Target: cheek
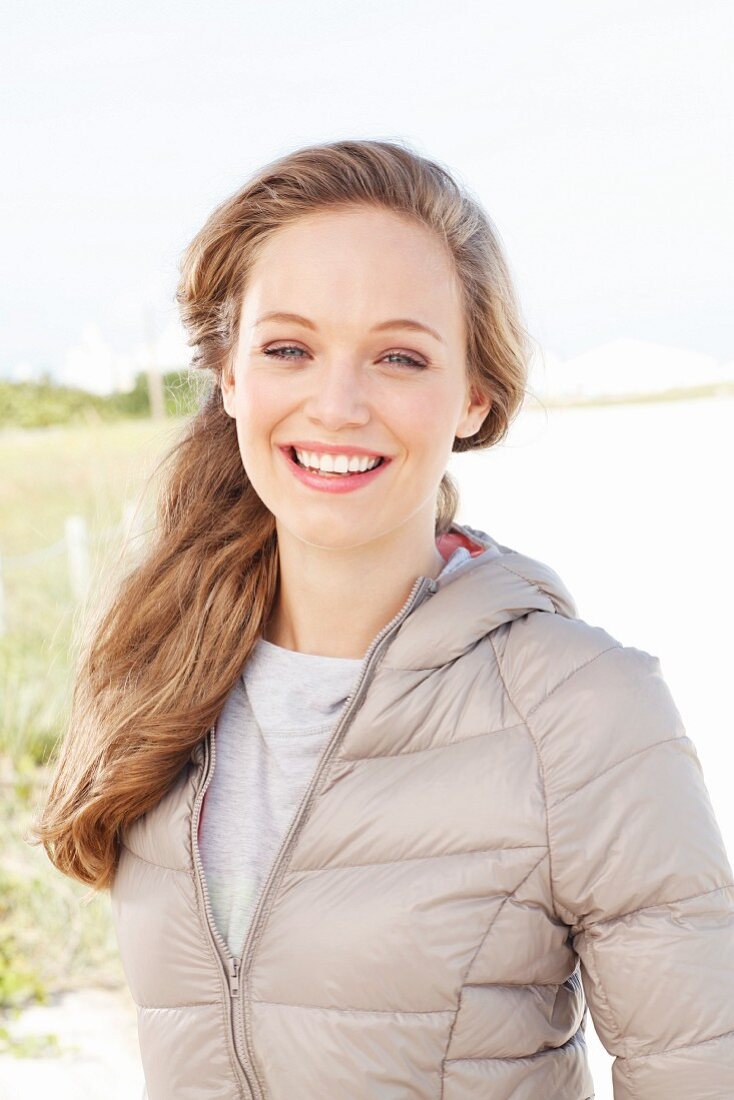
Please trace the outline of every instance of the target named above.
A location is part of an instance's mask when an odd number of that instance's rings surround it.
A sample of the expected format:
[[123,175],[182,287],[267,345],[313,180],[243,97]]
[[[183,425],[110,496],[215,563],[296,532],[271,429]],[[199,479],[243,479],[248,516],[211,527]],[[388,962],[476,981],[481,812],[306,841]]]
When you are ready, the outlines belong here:
[[272,453],[278,434],[278,426],[287,419],[293,403],[288,397],[287,387],[278,387],[268,383],[262,375],[243,373],[238,378],[235,420],[240,454],[244,469],[255,489],[263,498],[267,497],[269,480],[272,476]]
[[455,395],[444,386],[438,385],[417,391],[391,403],[391,422],[397,434],[401,435],[416,448],[428,451],[441,451],[446,443],[450,446],[453,439]]
[[270,384],[263,375],[243,373],[239,380],[237,399],[237,421],[254,439],[260,439],[269,432],[275,423],[287,413],[289,404],[287,387],[280,387]]

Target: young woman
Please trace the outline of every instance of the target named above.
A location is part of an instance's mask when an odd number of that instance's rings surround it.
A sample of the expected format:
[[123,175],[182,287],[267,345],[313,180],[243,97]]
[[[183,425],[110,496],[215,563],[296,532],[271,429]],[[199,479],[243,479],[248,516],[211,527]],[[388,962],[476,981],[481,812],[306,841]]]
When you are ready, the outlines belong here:
[[99,620],[76,681],[73,716],[37,833],[57,868],[99,889],[108,888],[124,968],[137,1009],[148,1100],[587,1100],[594,1095],[584,1038],[588,1007],[613,1064],[617,1100],[725,1100],[734,1096],[734,890],[731,869],[697,758],[655,657],[578,618],[571,595],[553,569],[455,520],[458,497],[445,468],[451,452],[486,449],[504,437],[524,395],[529,345],[500,243],[489,217],[444,168],[395,141],[340,141],[297,150],[262,169],[213,213],[185,253],[178,298],[198,366],[214,383],[171,455],[154,539]]

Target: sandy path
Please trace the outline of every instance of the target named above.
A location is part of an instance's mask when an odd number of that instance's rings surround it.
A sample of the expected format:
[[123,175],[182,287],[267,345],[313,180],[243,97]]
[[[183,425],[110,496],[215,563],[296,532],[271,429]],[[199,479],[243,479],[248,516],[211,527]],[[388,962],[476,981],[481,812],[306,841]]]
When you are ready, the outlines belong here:
[[144,1082],[138,1047],[135,1006],[126,990],[89,989],[66,992],[50,996],[48,1005],[34,1005],[25,1010],[17,1020],[10,1020],[7,1025],[14,1038],[55,1033],[64,1052],[60,1057],[24,1058],[0,1056],[0,1100],[100,1100],[140,1100]]

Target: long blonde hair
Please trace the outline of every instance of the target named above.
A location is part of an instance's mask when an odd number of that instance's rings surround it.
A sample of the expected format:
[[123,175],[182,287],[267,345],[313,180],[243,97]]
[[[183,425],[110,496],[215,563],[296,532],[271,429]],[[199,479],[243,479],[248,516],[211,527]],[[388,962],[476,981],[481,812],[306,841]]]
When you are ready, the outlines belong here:
[[[219,380],[238,337],[239,306],[250,272],[262,246],[284,225],[308,213],[363,203],[397,212],[433,230],[453,257],[467,320],[467,375],[493,403],[481,427],[472,437],[455,439],[453,451],[488,448],[504,437],[525,396],[531,342],[522,322],[510,274],[496,230],[479,203],[440,164],[419,155],[397,140],[342,140],[300,148],[259,169],[244,186],[215,209],[183,254],[177,300],[193,352],[192,365],[212,379],[200,406],[164,459],[153,537],[143,557],[127,573],[89,630],[76,669],[69,726],[58,748],[46,800],[31,832],[60,871],[100,890],[109,886],[115,873],[121,831],[160,800],[219,713],[273,609],[278,574],[275,520],[251,486],[243,468],[234,423],[224,410]],[[449,529],[458,507],[458,490],[447,472],[439,485],[436,510],[436,535]]]

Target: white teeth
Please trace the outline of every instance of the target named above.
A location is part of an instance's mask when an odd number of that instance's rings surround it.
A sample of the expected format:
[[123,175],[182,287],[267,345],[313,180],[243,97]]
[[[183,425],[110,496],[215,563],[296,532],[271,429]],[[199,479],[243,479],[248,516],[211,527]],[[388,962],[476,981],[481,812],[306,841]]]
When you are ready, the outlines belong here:
[[302,465],[324,472],[339,473],[344,474],[350,472],[363,472],[374,467],[380,462],[380,458],[375,458],[367,456],[354,456],[322,454],[298,450],[294,448],[297,458]]

